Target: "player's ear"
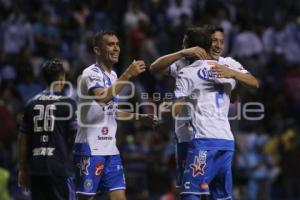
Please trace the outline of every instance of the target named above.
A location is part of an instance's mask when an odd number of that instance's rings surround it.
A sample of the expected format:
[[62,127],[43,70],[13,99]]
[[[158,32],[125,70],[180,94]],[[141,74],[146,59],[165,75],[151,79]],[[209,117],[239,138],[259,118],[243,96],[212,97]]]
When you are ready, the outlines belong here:
[[94,46],[93,49],[94,52],[98,57],[101,53],[100,48],[96,46]]

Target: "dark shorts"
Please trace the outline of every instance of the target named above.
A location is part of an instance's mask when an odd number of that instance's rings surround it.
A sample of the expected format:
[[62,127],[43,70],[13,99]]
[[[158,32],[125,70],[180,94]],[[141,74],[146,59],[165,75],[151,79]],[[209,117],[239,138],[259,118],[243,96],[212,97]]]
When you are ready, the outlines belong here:
[[59,176],[37,176],[33,175],[32,177],[31,175],[31,186],[32,200],[75,200],[75,192],[73,180],[69,177]]

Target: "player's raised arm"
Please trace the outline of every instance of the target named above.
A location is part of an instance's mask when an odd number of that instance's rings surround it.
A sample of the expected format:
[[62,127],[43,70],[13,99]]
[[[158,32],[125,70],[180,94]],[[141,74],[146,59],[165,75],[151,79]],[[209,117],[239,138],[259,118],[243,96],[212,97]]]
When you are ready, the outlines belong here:
[[150,65],[150,71],[154,73],[162,74],[166,74],[167,71],[171,64],[180,59],[184,57],[195,57],[201,59],[205,59],[207,56],[206,51],[203,49],[199,47],[193,47],[191,48],[183,49],[174,53],[168,54],[157,59]]
[[140,60],[136,61],[133,61],[132,63],[127,69],[119,78],[116,82],[109,87],[107,88],[100,87],[92,89],[89,91],[91,95],[95,96],[95,98],[98,102],[103,103],[107,103],[111,101],[123,88],[126,84],[126,81],[128,81],[132,78],[137,76],[146,70],[146,67],[144,61]]

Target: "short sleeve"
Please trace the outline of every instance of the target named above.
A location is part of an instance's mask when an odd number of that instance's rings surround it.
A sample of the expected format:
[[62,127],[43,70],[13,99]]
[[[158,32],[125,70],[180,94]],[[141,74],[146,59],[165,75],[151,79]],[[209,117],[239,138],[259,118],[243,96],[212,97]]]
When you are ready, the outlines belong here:
[[85,82],[86,80],[86,84],[89,91],[92,89],[97,88],[104,88],[104,83],[103,76],[102,72],[98,72],[98,73],[91,70],[89,74],[87,76]]
[[177,69],[178,63],[174,62],[176,63],[171,64],[169,67],[169,75],[175,78],[177,77],[178,73]]
[[192,80],[187,77],[180,74],[179,74],[177,78],[176,79],[176,85],[174,93],[176,98],[186,97],[190,95],[191,95],[193,88],[193,84]]
[[186,59],[183,58],[171,64],[169,68],[169,75],[175,78],[177,78],[178,74],[180,70],[188,65],[188,63]]

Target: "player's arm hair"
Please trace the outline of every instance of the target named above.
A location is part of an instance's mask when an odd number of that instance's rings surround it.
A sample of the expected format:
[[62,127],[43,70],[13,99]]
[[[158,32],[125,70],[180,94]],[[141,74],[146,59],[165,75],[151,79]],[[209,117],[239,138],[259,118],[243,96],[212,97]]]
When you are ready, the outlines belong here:
[[136,113],[125,112],[120,110],[118,110],[116,114],[116,119],[122,121],[128,121],[126,120],[133,121],[135,119],[136,115]]
[[118,110],[116,114],[117,120],[124,121],[133,121],[142,119],[144,117],[148,116],[147,114],[133,113],[123,111],[119,110]]
[[150,66],[150,71],[157,74],[162,75],[166,74],[168,71],[169,66],[176,61],[183,57],[184,57],[182,51],[177,51],[177,52],[165,55],[165,56],[160,57],[153,62]]
[[233,77],[242,84],[248,87],[255,88],[259,88],[259,81],[252,75],[248,73],[246,74],[239,72],[234,70],[234,74]]
[[27,170],[28,168],[28,138],[27,134],[21,133],[21,131],[18,135],[18,153],[18,164],[19,170]]

